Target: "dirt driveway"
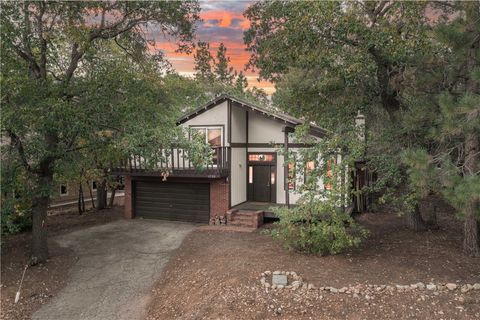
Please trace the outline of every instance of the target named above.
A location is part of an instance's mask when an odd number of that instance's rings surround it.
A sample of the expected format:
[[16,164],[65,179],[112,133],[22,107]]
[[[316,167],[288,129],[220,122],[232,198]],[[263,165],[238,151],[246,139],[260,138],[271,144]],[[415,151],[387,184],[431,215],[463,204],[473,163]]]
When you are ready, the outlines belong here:
[[172,251],[178,247],[184,238],[195,226],[191,224],[149,220],[122,220],[77,231],[60,236],[54,240],[61,246],[74,250],[80,259],[72,268],[67,286],[49,303],[45,305],[33,315],[33,319],[130,319],[140,319],[144,317],[144,313],[151,287],[170,257]]

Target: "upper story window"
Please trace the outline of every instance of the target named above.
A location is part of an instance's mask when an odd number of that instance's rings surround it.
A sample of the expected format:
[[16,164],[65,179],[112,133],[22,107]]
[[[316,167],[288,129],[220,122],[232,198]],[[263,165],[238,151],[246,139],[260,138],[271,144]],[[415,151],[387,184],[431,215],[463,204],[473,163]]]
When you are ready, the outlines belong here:
[[192,130],[195,130],[205,136],[206,143],[210,144],[213,147],[218,147],[222,146],[223,138],[223,127],[217,127],[211,126],[213,127],[191,127]]

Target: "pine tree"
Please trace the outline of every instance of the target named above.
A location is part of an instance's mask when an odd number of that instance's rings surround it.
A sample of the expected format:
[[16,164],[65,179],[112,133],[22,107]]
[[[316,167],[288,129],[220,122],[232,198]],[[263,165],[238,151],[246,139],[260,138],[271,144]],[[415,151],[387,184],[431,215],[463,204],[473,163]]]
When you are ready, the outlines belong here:
[[229,66],[230,59],[227,55],[227,49],[223,43],[220,43],[217,53],[215,67],[214,71],[217,79],[221,84],[228,85],[232,85],[233,79],[234,77],[233,72],[233,68]]
[[211,81],[214,79],[214,75],[212,71],[212,65],[214,64],[214,60],[210,52],[210,46],[208,42],[198,42],[196,51],[194,55],[195,64],[194,69],[196,71],[195,74],[196,79],[204,81]]
[[236,76],[235,81],[235,91],[241,94],[245,92],[245,90],[248,86],[248,82],[246,77],[245,76],[241,70]]
[[[427,127],[428,133],[424,138],[424,148],[410,151],[406,162],[409,166],[410,181],[417,194],[421,194],[427,184],[430,188],[442,193],[450,204],[457,209],[458,214],[464,221],[464,239],[463,248],[465,255],[480,256],[480,140],[480,23],[480,2],[458,2],[453,5],[453,13],[436,27],[435,38],[443,49],[440,56],[434,63],[437,74],[432,73],[431,84],[440,79],[436,85],[443,92],[439,94],[434,90],[430,98],[435,104],[436,109],[429,110],[423,106],[423,114],[416,109],[417,117],[427,115],[421,125]],[[435,85],[430,85],[433,90]],[[452,8],[449,4],[448,9]]]

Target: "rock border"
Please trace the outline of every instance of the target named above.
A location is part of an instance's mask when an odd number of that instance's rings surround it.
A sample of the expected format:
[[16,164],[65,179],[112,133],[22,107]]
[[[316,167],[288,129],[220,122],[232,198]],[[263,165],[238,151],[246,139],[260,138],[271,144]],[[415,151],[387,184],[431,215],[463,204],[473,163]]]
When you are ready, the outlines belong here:
[[[261,273],[260,278],[260,283],[263,288],[275,290],[289,289],[294,291],[298,289],[309,290],[317,289],[321,291],[325,291],[336,294],[353,294],[354,297],[358,297],[361,293],[365,298],[369,299],[369,294],[372,294],[384,292],[398,292],[421,291],[430,291],[437,295],[441,292],[448,292],[459,291],[462,293],[466,293],[473,290],[480,290],[480,283],[468,284],[461,285],[456,283],[432,283],[424,284],[422,281],[414,284],[402,285],[398,284],[394,285],[364,285],[346,286],[341,288],[337,288],[329,286],[324,286],[317,288],[311,283],[307,283],[295,271],[270,271],[268,270]],[[287,276],[287,286],[271,284],[271,275],[281,274]],[[266,279],[270,277],[270,282]]]

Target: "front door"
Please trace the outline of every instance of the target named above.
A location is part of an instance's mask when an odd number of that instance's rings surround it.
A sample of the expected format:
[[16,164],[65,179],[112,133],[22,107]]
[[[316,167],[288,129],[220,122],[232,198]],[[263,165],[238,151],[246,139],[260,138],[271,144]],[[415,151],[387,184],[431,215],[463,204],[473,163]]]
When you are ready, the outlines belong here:
[[271,189],[270,178],[271,166],[267,165],[257,165],[253,167],[253,200],[260,202],[270,202]]

